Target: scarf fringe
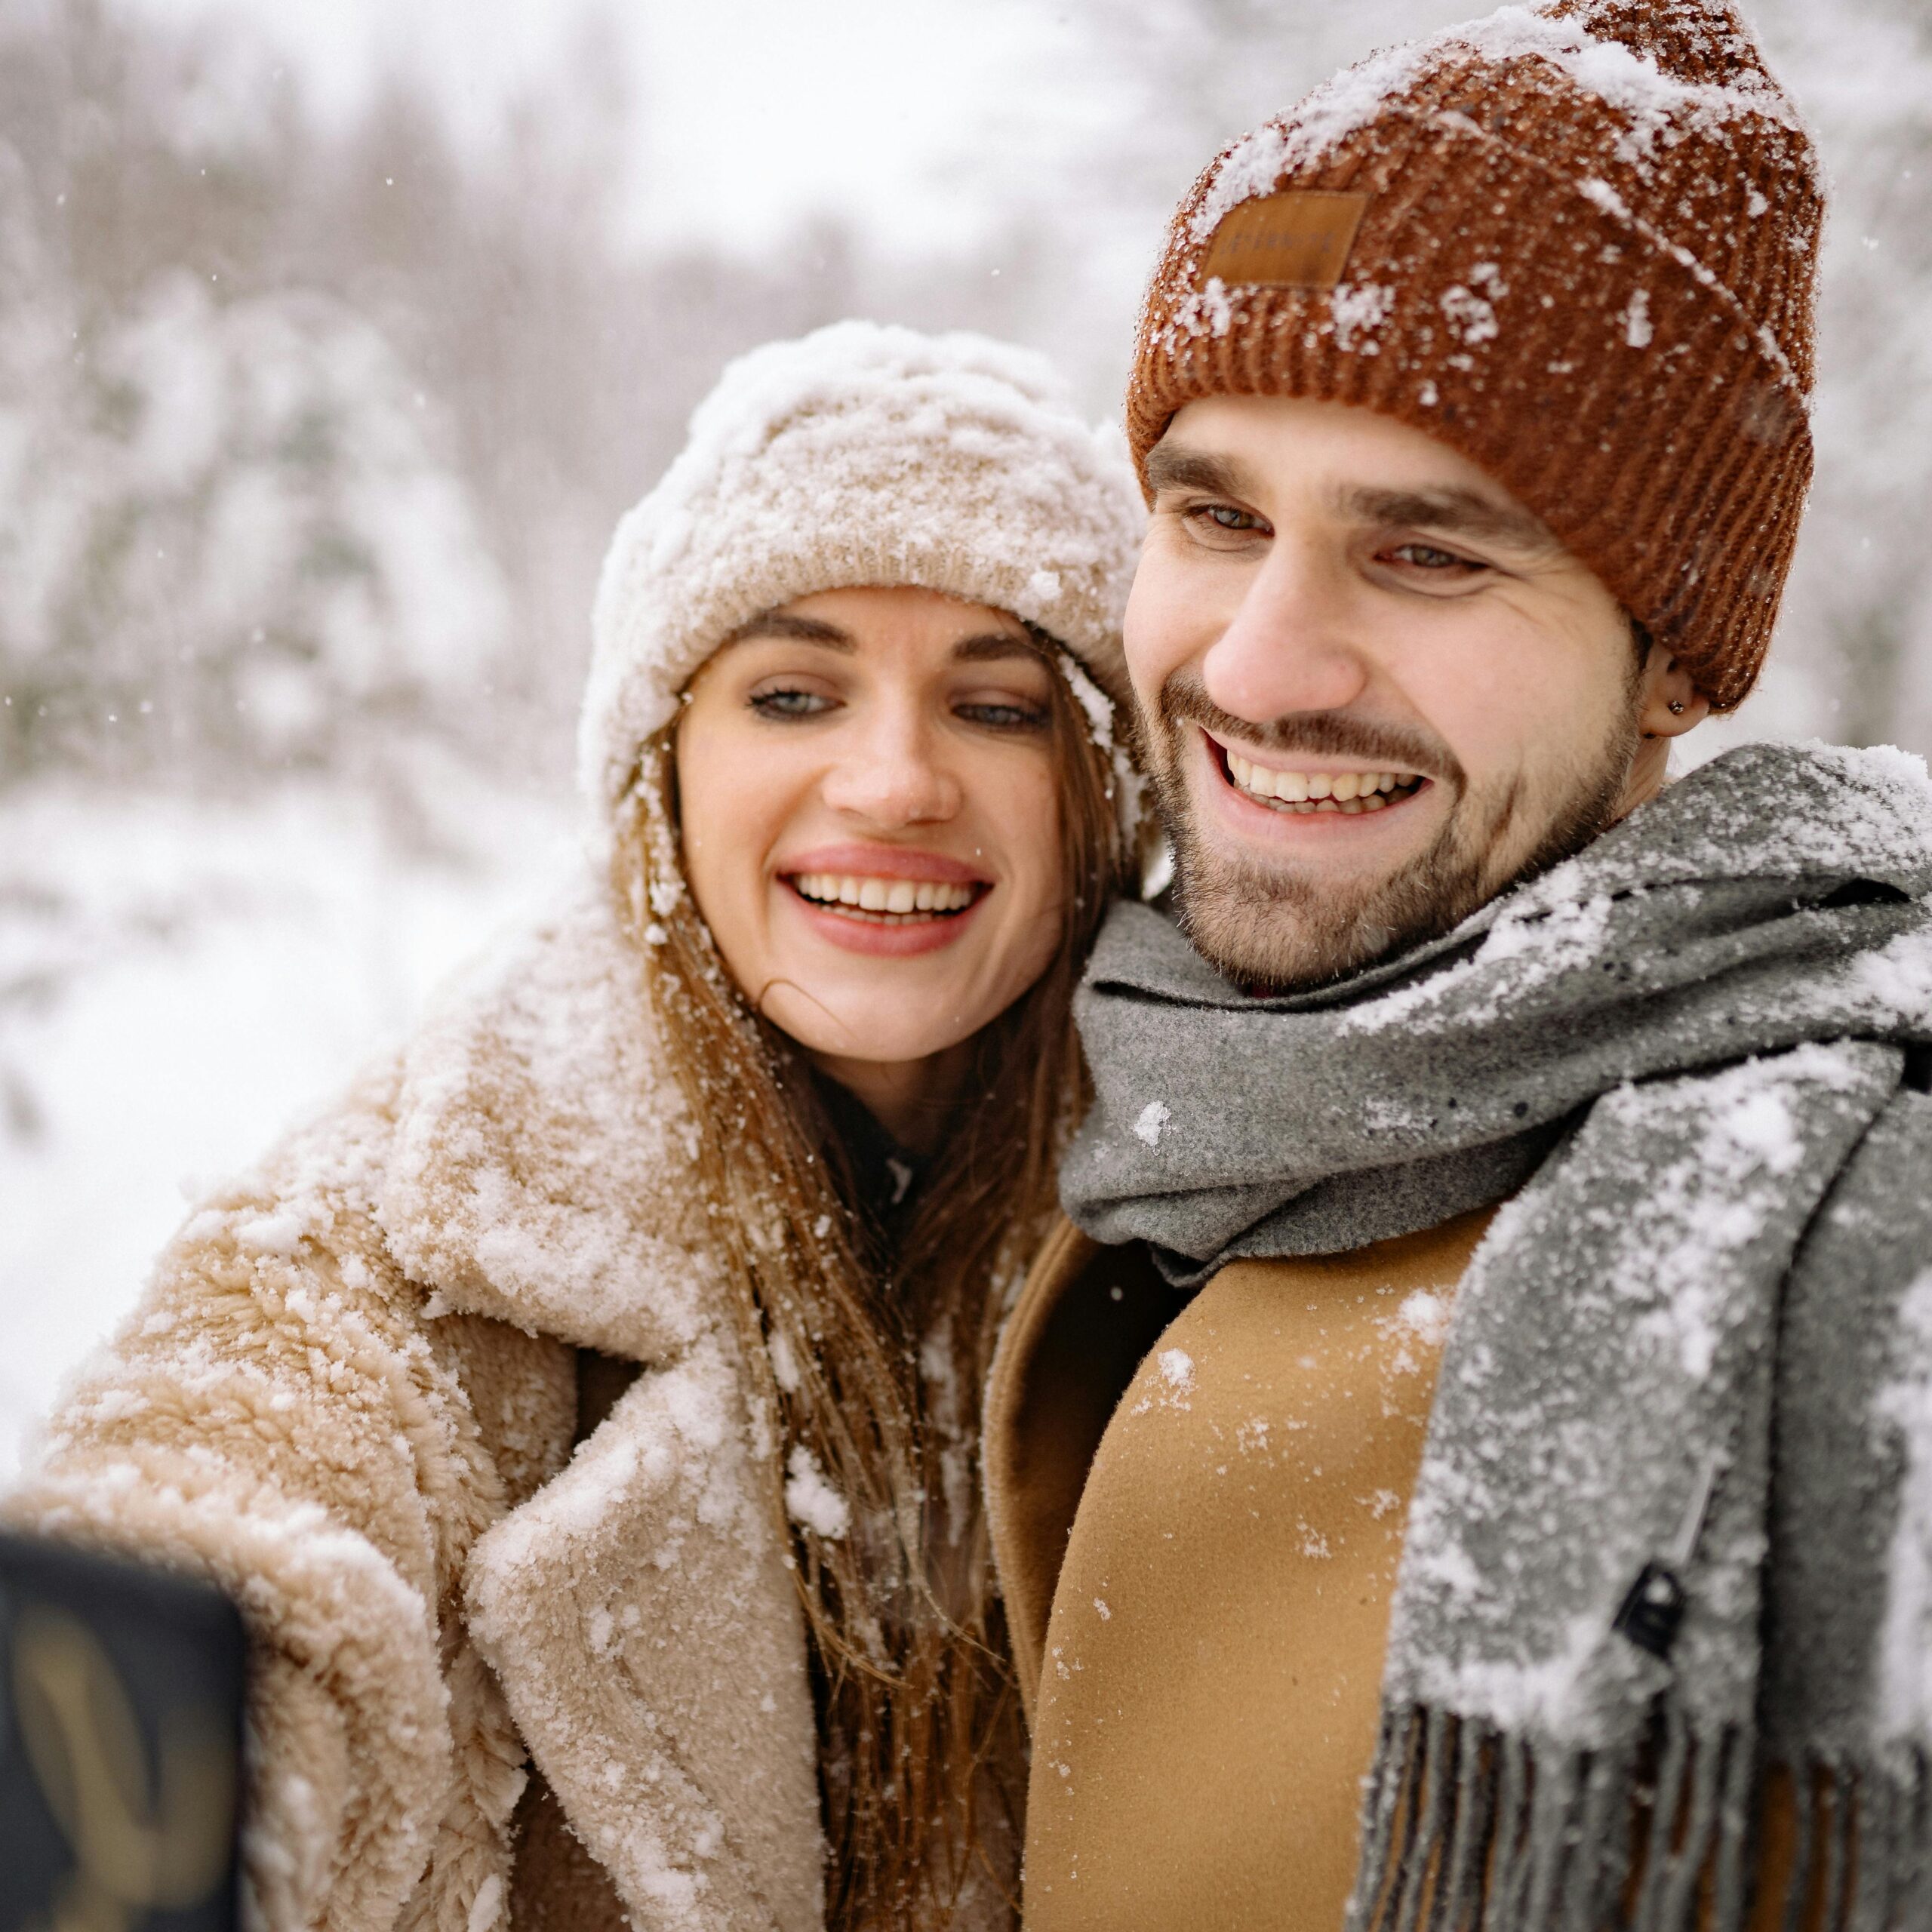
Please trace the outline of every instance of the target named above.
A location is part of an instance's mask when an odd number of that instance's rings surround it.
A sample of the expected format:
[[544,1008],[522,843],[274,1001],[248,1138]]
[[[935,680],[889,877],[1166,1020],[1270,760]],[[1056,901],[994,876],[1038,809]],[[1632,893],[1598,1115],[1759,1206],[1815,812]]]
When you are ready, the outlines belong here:
[[1766,1761],[1746,1727],[1700,1731],[1678,1706],[1660,1701],[1647,1738],[1602,1751],[1568,1751],[1434,1708],[1414,1705],[1386,1713],[1365,1795],[1359,1875],[1346,1919],[1347,1932],[1742,1932],[1758,1905],[1767,1792],[1781,1784],[1792,1821],[1790,1868],[1781,1875],[1780,1932],[1906,1932],[1932,1925],[1932,1782],[1922,1750],[1863,1764],[1824,1751]]

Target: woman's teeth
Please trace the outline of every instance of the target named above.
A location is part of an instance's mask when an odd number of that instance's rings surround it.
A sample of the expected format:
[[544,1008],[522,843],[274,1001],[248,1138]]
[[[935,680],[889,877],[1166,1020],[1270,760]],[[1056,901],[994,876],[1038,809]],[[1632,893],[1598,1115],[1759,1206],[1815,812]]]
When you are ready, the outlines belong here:
[[1354,814],[1383,810],[1397,795],[1409,795],[1422,782],[1416,774],[1385,770],[1352,772],[1302,772],[1271,770],[1251,763],[1229,750],[1225,752],[1229,773],[1237,786],[1248,795],[1272,804],[1287,804],[1303,812],[1328,811]]
[[851,907],[864,912],[894,915],[957,912],[971,905],[977,890],[974,886],[861,875],[802,873],[792,881],[799,895],[817,903]]

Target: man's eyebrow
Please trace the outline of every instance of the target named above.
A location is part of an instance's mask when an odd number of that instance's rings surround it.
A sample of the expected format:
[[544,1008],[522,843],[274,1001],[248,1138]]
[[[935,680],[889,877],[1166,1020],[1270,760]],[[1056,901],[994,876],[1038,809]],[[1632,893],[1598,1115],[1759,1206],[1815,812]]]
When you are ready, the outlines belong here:
[[1252,500],[1258,493],[1258,480],[1239,460],[1162,441],[1149,452],[1144,466],[1146,486],[1155,494],[1165,489],[1191,489],[1208,494],[1232,497]]
[[1481,539],[1501,540],[1529,550],[1555,549],[1562,546],[1547,525],[1529,512],[1497,500],[1474,489],[1447,485],[1441,487],[1398,490],[1361,486],[1340,489],[1334,494],[1335,509],[1351,521],[1389,527],[1417,527]]
[[785,639],[816,644],[836,651],[851,654],[857,647],[850,635],[837,626],[820,620],[774,610],[758,614],[738,626],[723,639],[719,648],[757,638]]

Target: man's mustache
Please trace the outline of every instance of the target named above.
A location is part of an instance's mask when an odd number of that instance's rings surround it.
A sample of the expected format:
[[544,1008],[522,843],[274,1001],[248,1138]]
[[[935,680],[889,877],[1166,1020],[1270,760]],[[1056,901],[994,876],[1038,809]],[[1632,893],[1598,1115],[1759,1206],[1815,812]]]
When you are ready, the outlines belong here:
[[1263,723],[1242,718],[1220,709],[1208,698],[1195,672],[1180,669],[1170,676],[1161,689],[1156,706],[1158,724],[1167,737],[1182,722],[1193,723],[1218,738],[1281,753],[1301,753],[1358,761],[1364,769],[1404,771],[1436,779],[1460,794],[1466,786],[1465,771],[1446,744],[1424,734],[1377,724],[1340,711],[1292,713]]

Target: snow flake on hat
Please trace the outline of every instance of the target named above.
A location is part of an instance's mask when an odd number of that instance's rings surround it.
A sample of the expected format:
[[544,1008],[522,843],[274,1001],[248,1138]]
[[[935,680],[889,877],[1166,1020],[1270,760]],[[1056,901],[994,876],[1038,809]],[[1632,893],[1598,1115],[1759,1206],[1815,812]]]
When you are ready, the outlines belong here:
[[1496,339],[1500,332],[1494,302],[1509,292],[1496,264],[1484,261],[1469,271],[1469,284],[1454,284],[1439,297],[1439,305],[1453,331],[1464,345],[1472,347]]
[[1183,334],[1192,338],[1226,337],[1232,325],[1235,312],[1233,302],[1225,284],[1219,276],[1213,276],[1198,290],[1191,291],[1174,311],[1171,325],[1171,343],[1173,334]]
[[[1331,292],[1330,303],[1337,348],[1347,352],[1356,348],[1358,336],[1370,335],[1381,325],[1394,307],[1396,292],[1393,288],[1374,283],[1340,284]],[[1369,340],[1362,344],[1365,353],[1377,353],[1378,345]]]
[[1650,312],[1650,298],[1647,291],[1641,288],[1634,291],[1620,318],[1625,325],[1625,340],[1633,349],[1646,348],[1653,339],[1654,329]]

